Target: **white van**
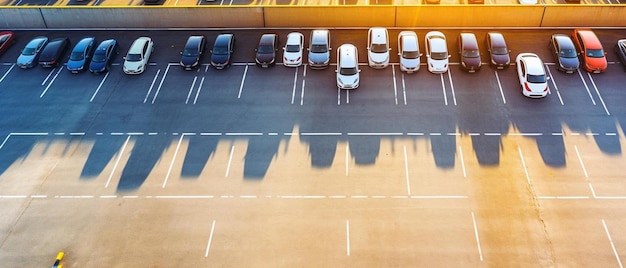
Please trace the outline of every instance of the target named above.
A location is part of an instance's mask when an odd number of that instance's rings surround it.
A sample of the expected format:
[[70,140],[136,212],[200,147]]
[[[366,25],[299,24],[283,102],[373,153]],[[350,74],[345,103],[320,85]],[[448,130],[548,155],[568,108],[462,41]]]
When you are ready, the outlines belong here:
[[385,68],[389,65],[390,51],[388,32],[386,28],[380,27],[374,27],[369,29],[368,36],[368,62],[370,67],[377,69],[381,69]]
[[357,49],[354,45],[350,44],[343,44],[338,48],[337,55],[337,68],[336,72],[337,84],[338,88],[343,89],[354,89],[358,88],[359,84],[359,76],[360,70],[358,66],[358,54]]

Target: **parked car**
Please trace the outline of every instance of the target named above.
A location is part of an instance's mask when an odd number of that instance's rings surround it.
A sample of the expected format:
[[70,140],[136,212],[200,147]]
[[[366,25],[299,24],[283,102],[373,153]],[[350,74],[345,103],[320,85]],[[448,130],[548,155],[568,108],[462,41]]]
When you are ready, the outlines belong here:
[[278,49],[278,34],[263,34],[260,39],[258,46],[255,50],[256,54],[255,60],[258,65],[264,68],[268,67],[275,64],[276,56]]
[[445,36],[442,32],[436,31],[431,31],[426,34],[425,39],[425,46],[428,68],[428,70],[432,73],[438,74],[447,72],[450,55],[448,53],[447,45]]
[[13,32],[9,31],[2,31],[4,32],[0,32],[0,55],[4,54],[5,51],[11,46],[15,43],[15,35]]
[[38,62],[39,57],[42,50],[48,42],[48,37],[42,36],[38,36],[29,41],[22,50],[20,55],[17,59],[16,63],[19,68],[25,69],[34,67]]
[[625,72],[626,70],[626,39],[621,39],[617,41],[615,48],[615,52],[616,52],[621,63],[624,69]]
[[206,46],[206,36],[202,35],[189,36],[183,50],[180,52],[181,58],[179,63],[181,67],[185,70],[191,70],[195,68],[199,67],[202,56]]
[[70,40],[65,37],[61,38],[57,38],[49,41],[47,45],[43,49],[39,58],[39,65],[45,68],[59,67],[64,56],[69,48],[70,44]]
[[573,73],[578,70],[579,64],[578,54],[575,47],[573,42],[569,36],[564,34],[553,34],[550,41],[549,46],[554,57],[558,70],[568,73]]
[[408,73],[412,73],[418,71],[420,66],[420,58],[422,55],[419,50],[418,37],[416,33],[412,31],[401,31],[398,35],[398,53],[400,61],[400,70]]
[[313,69],[322,69],[328,67],[330,60],[330,53],[331,49],[330,44],[330,31],[323,29],[312,30],[308,52],[308,59],[309,67]]
[[108,39],[101,42],[97,47],[94,52],[89,68],[89,72],[96,74],[104,73],[109,71],[112,61],[117,54],[119,54],[119,45],[115,39]]
[[388,32],[386,28],[380,27],[374,27],[369,29],[368,34],[368,43],[367,47],[368,53],[368,63],[370,67],[377,69],[381,69],[385,68],[389,65],[390,53],[391,47],[390,49],[389,41]]
[[302,65],[302,59],[304,47],[304,35],[298,32],[292,32],[287,35],[287,39],[285,47],[283,47],[283,65],[289,67],[297,67]]
[[75,45],[70,54],[70,58],[67,63],[67,70],[73,73],[77,73],[83,70],[88,67],[95,47],[96,42],[94,37],[84,37]]
[[469,72],[474,72],[480,69],[482,64],[480,56],[480,51],[478,46],[478,42],[476,36],[472,33],[460,33],[457,39],[458,51],[461,58],[461,68]]
[[231,66],[231,59],[234,52],[234,48],[236,41],[234,34],[221,34],[216,37],[213,49],[211,51],[212,54],[211,59],[211,64],[214,68],[219,69],[227,68]]
[[601,43],[593,31],[589,29],[582,29],[578,28],[573,30],[572,37],[578,51],[580,51],[583,60],[582,61],[584,64],[584,69],[590,72],[596,73],[600,73],[605,71],[607,67],[606,53],[604,51]]
[[336,76],[337,84],[338,88],[343,89],[355,89],[359,87],[360,81],[360,70],[358,66],[358,53],[357,49],[354,45],[350,44],[343,44],[338,48],[337,53],[337,63]]
[[149,37],[138,37],[132,44],[124,58],[123,69],[124,73],[129,74],[140,74],[144,72],[149,62],[149,58],[153,50],[153,40]]
[[517,72],[520,84],[522,88],[522,92],[524,96],[534,98],[541,98],[546,96],[548,92],[548,84],[547,82],[548,78],[546,74],[542,60],[534,53],[519,53],[516,59]]
[[486,42],[488,53],[489,51],[491,65],[498,69],[504,69],[510,65],[510,51],[507,46],[506,42],[503,35],[498,32],[488,32],[486,36]]

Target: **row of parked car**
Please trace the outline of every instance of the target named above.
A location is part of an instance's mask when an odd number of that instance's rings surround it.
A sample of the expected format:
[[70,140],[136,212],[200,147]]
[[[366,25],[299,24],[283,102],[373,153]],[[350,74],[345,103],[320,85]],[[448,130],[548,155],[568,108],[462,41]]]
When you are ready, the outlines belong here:
[[[604,72],[607,67],[606,53],[600,41],[591,29],[574,29],[571,35],[559,34],[552,35],[548,46],[554,57],[558,70],[568,73],[575,73],[581,64],[588,72],[599,73]],[[76,73],[87,69],[94,74],[107,72],[115,55],[119,54],[119,45],[115,39],[107,39],[97,44],[95,37],[83,37],[72,49],[67,65],[67,70]],[[16,64],[22,68],[31,68],[37,65],[44,67],[56,67],[62,64],[63,57],[70,48],[70,40],[66,38],[57,38],[50,40],[44,36],[39,36],[32,39],[22,50]],[[544,97],[548,91],[546,74],[543,62],[535,53],[520,53],[515,59],[521,87],[524,94],[529,97]],[[359,85],[358,48],[351,44],[343,44],[337,50],[337,86],[343,89],[356,89]],[[430,31],[425,35],[424,42],[426,62],[429,71],[436,74],[448,72],[450,55],[445,34],[439,31]],[[391,50],[388,30],[383,27],[373,27],[368,30],[367,47],[368,64],[371,68],[380,69],[386,68],[390,63]],[[410,73],[417,72],[421,65],[421,53],[417,34],[412,31],[401,31],[397,38],[400,71]],[[140,74],[145,70],[154,48],[154,43],[150,37],[139,37],[133,42],[124,58],[123,71],[127,74]],[[308,64],[310,68],[319,69],[328,67],[330,62],[331,36],[329,30],[318,29],[311,31],[308,47]],[[483,63],[481,57],[478,38],[472,32],[462,32],[456,38],[457,50],[461,60],[460,65],[463,70],[474,72],[479,71]],[[215,69],[227,68],[231,65],[236,39],[233,33],[223,33],[216,36],[211,50],[210,63]],[[488,52],[490,65],[498,69],[506,68],[511,64],[510,51],[502,34],[498,32],[487,32],[484,41]],[[186,70],[197,68],[200,64],[208,43],[207,38],[203,35],[192,35],[188,39],[181,53],[180,66]],[[262,35],[257,46],[255,60],[256,64],[262,67],[268,67],[275,64],[280,44],[278,34],[268,33]],[[292,32],[287,35],[282,62],[285,67],[302,66],[305,47],[305,36],[298,32]],[[4,52],[15,40],[13,32],[0,32],[0,53]],[[614,47],[626,71],[626,39],[621,39]]]

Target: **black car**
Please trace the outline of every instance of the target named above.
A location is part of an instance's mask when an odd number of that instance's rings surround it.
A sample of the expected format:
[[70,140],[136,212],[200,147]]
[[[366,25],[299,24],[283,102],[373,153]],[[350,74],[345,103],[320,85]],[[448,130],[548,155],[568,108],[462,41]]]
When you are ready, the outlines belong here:
[[549,46],[553,56],[554,56],[558,71],[559,70],[568,73],[574,73],[579,67],[579,63],[578,54],[572,40],[568,35],[562,34],[553,34],[550,41]]
[[195,36],[190,36],[187,41],[183,51],[180,52],[181,56],[180,65],[183,69],[188,70],[192,70],[190,69],[197,68],[200,64],[201,58],[203,53],[206,46],[206,37],[203,35],[199,35]]
[[217,69],[221,69],[230,67],[232,54],[234,51],[235,39],[234,34],[221,34],[216,37],[214,45],[211,51],[212,54],[211,59],[211,65]]
[[43,50],[39,59],[39,65],[48,68],[55,67],[59,66],[70,45],[70,40],[67,38],[57,38],[48,42],[48,43]]
[[626,39],[620,39],[622,40],[618,40],[616,45],[615,48],[615,52],[616,52],[621,63],[624,68],[624,71],[626,71]]
[[474,72],[480,69],[481,65],[480,50],[479,52],[478,42],[475,35],[472,33],[460,33],[457,39],[458,52],[461,57],[461,66],[463,70],[470,72]]
[[264,68],[270,67],[268,66],[275,64],[276,56],[278,49],[278,34],[263,34],[260,39],[258,47],[255,51],[256,51],[256,56],[255,60],[258,65]]
[[504,37],[501,33],[497,32],[488,32],[485,39],[488,51],[490,56],[490,61],[491,65],[497,69],[502,69],[508,67],[510,63],[510,57],[509,55],[510,51],[507,47]]
[[98,74],[103,73],[108,71],[111,65],[111,63],[115,55],[119,54],[119,45],[115,39],[109,39],[103,41],[99,44],[94,52],[92,59],[89,65],[89,70],[91,73]]

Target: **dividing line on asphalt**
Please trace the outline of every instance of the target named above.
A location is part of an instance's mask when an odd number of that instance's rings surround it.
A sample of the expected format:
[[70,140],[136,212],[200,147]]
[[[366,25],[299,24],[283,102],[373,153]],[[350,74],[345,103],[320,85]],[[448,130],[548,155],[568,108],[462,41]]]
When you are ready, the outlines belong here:
[[347,256],[350,256],[351,251],[350,248],[350,227],[349,220],[346,220],[346,252]]
[[407,191],[407,195],[410,196],[411,194],[411,189],[409,177],[408,159],[407,154],[406,145],[403,146],[404,151],[404,155],[405,173],[406,183]]
[[244,71],[241,81],[239,90],[237,98],[241,98],[242,91],[245,83],[245,80],[248,69],[248,65],[246,65]]
[[160,74],[161,71],[162,70],[158,69],[155,75],[149,88],[144,100],[144,103],[146,103],[152,90],[157,79],[159,74]]
[[182,142],[186,133],[183,133],[180,137],[177,144],[176,148],[169,167],[165,178],[162,185],[162,188],[165,188],[166,184],[168,180],[174,165],[176,158]]
[[296,91],[297,87],[297,80],[299,67],[296,67],[295,69],[293,83],[292,95],[291,102],[292,106],[294,104]]
[[475,236],[476,241],[479,255],[481,263],[483,260],[483,256],[480,241],[477,225],[475,217],[473,210],[471,213],[473,224]]
[[105,185],[105,188],[109,188],[108,187],[117,168],[119,164],[120,160],[127,145],[131,137],[129,134],[120,151],[118,152],[118,156],[115,163],[113,168],[109,176]]
[[623,268],[623,266],[618,253],[614,244],[607,226],[605,221],[603,218],[602,221],[603,226],[608,238],[617,261],[620,268]]
[[605,111],[607,115],[611,115],[607,108],[603,99],[592,77],[590,73],[587,73],[588,76],[590,80],[592,85],[594,88],[599,99],[602,104]]
[[394,94],[395,100],[395,104],[398,105],[398,98],[397,85],[396,78],[395,65],[393,64],[391,64],[392,74],[393,82]]
[[90,102],[92,102],[98,93],[101,88],[103,84],[107,78],[110,72],[107,72],[103,78],[99,85],[96,89],[90,100]]
[[453,98],[453,102],[456,107],[457,103],[454,87],[451,74],[451,70],[449,68],[447,72],[450,84],[452,96]]
[[591,100],[593,105],[596,105],[596,103],[586,82],[580,70],[577,71],[583,84],[586,89]]
[[213,220],[207,245],[205,252],[205,257],[209,257],[208,256],[212,242],[213,238],[214,231],[216,223],[216,220]]
[[14,62],[12,65],[11,63],[11,67],[8,70],[0,79],[0,83],[5,79],[8,74],[12,71],[16,64]]
[[169,70],[169,68],[173,65],[177,65],[175,64],[171,63],[167,65],[165,72],[164,72],[161,80],[153,97],[151,104],[154,104],[155,101],[160,92],[162,86]]
[[506,104],[506,101],[502,86],[501,84],[497,70],[494,71],[496,79],[501,95],[502,99],[503,99],[503,103]]
[[564,103],[561,96],[557,86],[554,78],[551,73],[550,69],[546,64],[545,68],[547,71],[554,88],[555,88],[557,95],[560,101],[561,105],[564,105]]
[[[63,68],[61,67],[60,67],[54,76],[44,90],[41,94],[40,97],[41,99],[44,96],[51,86],[56,79]],[[51,71],[52,72],[54,69]]]

